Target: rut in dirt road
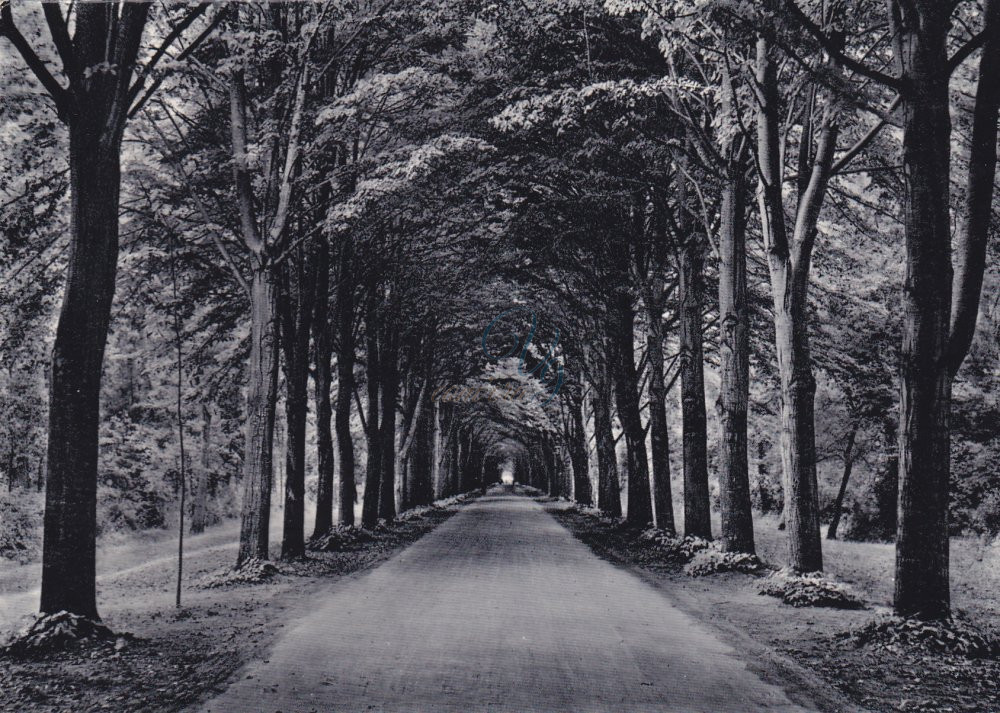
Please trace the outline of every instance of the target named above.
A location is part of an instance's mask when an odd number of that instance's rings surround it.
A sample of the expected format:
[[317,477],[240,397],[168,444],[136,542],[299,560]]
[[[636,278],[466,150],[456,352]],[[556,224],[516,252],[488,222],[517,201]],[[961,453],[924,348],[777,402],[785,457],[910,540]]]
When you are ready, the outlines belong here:
[[750,671],[733,650],[640,579],[598,558],[532,499],[510,496],[487,496],[473,503],[393,559],[360,578],[335,585],[311,614],[280,638],[267,660],[250,666],[230,688],[200,709],[206,713],[305,712],[551,711],[579,713],[590,711],[668,712],[807,711]]

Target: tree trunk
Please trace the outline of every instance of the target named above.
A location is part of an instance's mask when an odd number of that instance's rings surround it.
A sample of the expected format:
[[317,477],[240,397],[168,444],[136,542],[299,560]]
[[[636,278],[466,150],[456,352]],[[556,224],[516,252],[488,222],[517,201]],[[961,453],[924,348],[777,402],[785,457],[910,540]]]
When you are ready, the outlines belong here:
[[442,475],[443,463],[447,450],[443,442],[441,422],[442,418],[440,403],[434,398],[432,402],[431,449],[431,473],[432,499],[439,499],[444,497],[445,483]]
[[711,539],[710,498],[707,461],[707,421],[705,401],[702,313],[703,268],[704,264],[703,243],[695,234],[689,233],[681,249],[678,294],[680,325],[680,363],[684,484],[684,532],[688,535]]
[[554,497],[559,497],[563,495],[558,470],[556,455],[550,441],[546,438],[542,443],[541,452],[547,478],[547,488],[548,494]]
[[408,463],[408,473],[410,488],[410,500],[411,506],[416,507],[430,505],[434,498],[434,490],[432,476],[432,461],[434,432],[432,420],[432,405],[427,403],[419,419],[415,436],[416,440],[411,448],[411,453]]
[[615,390],[619,416],[625,435],[628,460],[628,504],[626,519],[629,525],[636,527],[646,527],[653,522],[648,462],[645,444],[645,434],[640,417],[638,392],[639,384],[634,360],[633,325],[634,314],[630,295],[623,290],[616,293],[613,317],[615,321],[613,332],[616,343],[617,368],[616,369]]
[[332,413],[331,399],[332,377],[331,361],[333,350],[329,310],[329,244],[325,238],[320,238],[317,246],[315,268],[316,272],[313,327],[313,336],[315,360],[314,391],[316,419],[316,439],[318,476],[316,514],[312,538],[317,538],[328,532],[333,525],[334,489],[334,474],[335,470],[333,438],[331,429]]
[[339,337],[339,347],[337,355],[337,367],[338,383],[335,424],[339,457],[339,524],[352,526],[355,522],[355,506],[357,498],[355,479],[355,457],[351,423],[352,398],[355,390],[354,367],[355,361],[354,310],[354,282],[348,278],[351,270],[351,244],[348,236],[342,246],[336,294],[337,325]]
[[379,423],[379,387],[381,379],[381,364],[379,353],[377,332],[378,328],[374,308],[369,307],[366,326],[367,334],[366,340],[367,346],[367,403],[368,407],[366,436],[368,451],[364,497],[362,507],[362,526],[369,529],[375,526],[378,520],[379,502],[382,472],[382,442]]
[[212,464],[213,446],[212,439],[213,417],[213,410],[208,403],[202,403],[202,417],[203,421],[202,430],[200,460],[200,467],[196,472],[196,476],[193,480],[191,522],[190,530],[194,534],[198,534],[203,532],[207,524],[207,504],[208,490],[212,475]]
[[[433,461],[435,430],[433,421],[434,415],[434,405],[432,401],[432,392],[428,381],[420,391],[418,398],[423,403],[418,403],[413,412],[415,421],[412,443],[407,461],[408,467],[409,502],[411,506],[428,506],[434,499]],[[431,376],[431,364],[429,363],[424,377],[429,380]]]
[[620,518],[622,514],[618,468],[611,419],[611,380],[609,372],[610,354],[610,341],[605,337],[603,352],[599,357],[595,366],[596,377],[593,386],[592,405],[598,466],[598,506],[602,513],[615,518]]
[[252,559],[266,560],[268,556],[270,507],[273,473],[273,449],[278,367],[277,301],[275,281],[271,266],[258,264],[253,273],[251,283],[251,350],[248,368],[245,450],[243,469],[243,500],[241,512],[241,528],[237,567]]
[[983,31],[985,38],[980,60],[969,152],[970,157],[962,228],[959,232],[953,253],[954,271],[949,341],[949,359],[952,378],[957,373],[968,352],[974,337],[979,312],[988,241],[993,220],[993,203],[997,158],[998,113],[1000,109],[1000,86],[995,77],[996,66],[1000,66],[1000,0],[985,0],[983,12]]
[[[9,2],[2,7],[4,33],[54,100],[58,118],[68,125],[71,207],[67,276],[52,354],[40,612],[52,613],[64,610],[96,620],[96,501],[97,495],[101,377],[116,278],[119,241],[120,155],[134,67],[149,10],[149,3],[102,6],[77,7],[73,38],[58,48],[65,66],[92,67],[104,62],[116,68],[116,72],[96,72],[93,77],[72,79],[67,89],[54,79],[16,27]],[[48,25],[68,35],[68,28],[60,13],[58,21],[47,16]],[[116,18],[113,29],[108,19]]]
[[381,411],[382,422],[380,427],[382,475],[380,480],[379,503],[378,516],[390,522],[396,518],[396,475],[395,471],[396,461],[396,413],[399,390],[399,360],[398,339],[391,327],[386,327],[386,339],[380,349],[380,356],[382,360]]
[[108,146],[102,146],[103,130],[99,107],[93,107],[94,115],[79,119],[70,126],[71,245],[66,284],[52,356],[41,594],[41,611],[48,614],[63,610],[98,619],[95,588],[96,510],[100,384],[117,267],[120,172],[119,155],[120,135]]
[[652,285],[646,289],[645,301],[647,310],[648,328],[647,342],[648,348],[648,364],[650,371],[649,410],[652,456],[655,527],[672,533],[676,532],[672,502],[669,448],[669,428],[666,416],[666,385],[665,381],[662,324],[663,305],[661,296],[663,291],[663,280],[657,277],[652,280]]
[[279,305],[280,323],[284,356],[286,395],[286,470],[284,492],[282,559],[295,559],[305,556],[304,528],[306,435],[308,404],[309,350],[312,321],[314,314],[315,272],[304,247],[300,246],[284,265],[285,277]]
[[719,244],[720,259],[719,270],[719,331],[720,387],[716,407],[720,420],[722,439],[719,457],[719,479],[722,521],[722,544],[725,551],[755,553],[754,537],[749,482],[747,444],[747,416],[749,396],[749,321],[747,299],[746,264],[745,150],[741,147],[732,149],[732,156],[722,193]]
[[822,570],[822,555],[819,532],[819,514],[814,425],[815,380],[812,373],[807,334],[804,298],[783,301],[790,309],[778,309],[775,314],[776,341],[781,389],[781,449],[784,478],[784,515],[788,532],[789,562],[796,570],[806,572]]
[[898,62],[906,91],[902,102],[906,275],[903,296],[903,332],[901,367],[899,520],[897,534],[894,605],[897,614],[931,620],[950,616],[948,513],[950,458],[950,414],[951,380],[947,356],[952,284],[950,217],[950,124],[947,50],[950,4],[919,3],[897,7]]
[[827,540],[837,540],[837,532],[842,514],[844,501],[854,462],[854,447],[857,431],[857,425],[852,425],[847,440],[843,457],[844,470],[838,492],[833,505],[832,517],[827,533]]
[[800,167],[799,197],[792,240],[788,240],[782,195],[782,171],[779,131],[777,73],[773,49],[768,39],[761,37],[757,45],[757,83],[759,95],[757,121],[760,217],[767,254],[774,309],[775,342],[781,391],[781,451],[783,467],[784,515],[788,532],[789,564],[798,571],[820,571],[822,567],[814,425],[815,380],[812,371],[808,332],[808,303],[807,292],[812,248],[836,142],[837,131],[828,114],[824,115],[813,157],[813,104],[808,104],[800,144]]
[[406,370],[402,397],[404,417],[397,424],[399,435],[399,449],[396,455],[397,471],[399,475],[400,511],[411,509],[416,503],[417,491],[424,484],[417,481],[421,479],[426,480],[429,474],[425,472],[417,475],[417,468],[411,467],[414,461],[420,458],[417,452],[421,439],[425,437],[423,426],[425,421],[424,414],[427,392],[429,368],[425,370],[423,385],[418,387],[419,378],[414,367]]
[[593,497],[589,473],[589,464],[586,432],[583,411],[583,394],[577,390],[570,397],[569,406],[571,411],[570,438],[569,449],[573,475],[573,482],[574,500],[579,504],[589,508],[593,503]]

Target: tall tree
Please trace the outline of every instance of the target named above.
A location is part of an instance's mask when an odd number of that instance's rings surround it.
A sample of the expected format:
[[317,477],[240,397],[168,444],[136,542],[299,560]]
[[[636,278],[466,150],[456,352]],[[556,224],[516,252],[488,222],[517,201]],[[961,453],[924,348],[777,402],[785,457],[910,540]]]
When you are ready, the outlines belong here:
[[282,558],[291,560],[305,555],[304,529],[306,436],[308,403],[309,347],[313,320],[317,263],[309,253],[312,247],[300,243],[283,263],[279,282],[278,315],[282,346],[286,393],[286,468],[285,472],[282,547]]
[[678,198],[681,213],[678,217],[678,292],[681,398],[683,445],[683,458],[684,532],[688,535],[711,539],[711,519],[707,445],[707,420],[705,396],[703,335],[704,323],[704,260],[705,244],[701,234],[696,231],[690,213],[688,182],[682,178]]
[[71,196],[70,256],[62,308],[52,354],[41,602],[41,612],[68,611],[97,619],[95,576],[96,506],[100,385],[118,261],[122,138],[129,116],[149,97],[143,93],[145,78],[173,43],[207,6],[196,7],[168,33],[140,73],[135,72],[151,3],[135,2],[75,5],[71,22],[57,3],[45,3],[42,8],[67,85],[62,84],[17,27],[9,0],[0,3],[0,35],[11,43],[54,102],[57,115],[68,129]]
[[[888,0],[888,23],[892,31],[895,75],[876,69],[846,54],[837,41],[790,0],[782,5],[832,58],[851,71],[899,94],[903,132],[902,160],[904,177],[902,203],[906,253],[906,277],[903,292],[903,334],[901,360],[899,452],[899,499],[894,606],[898,614],[926,619],[948,618],[950,613],[948,505],[949,500],[951,383],[969,350],[978,315],[996,167],[996,139],[1000,91],[989,73],[1000,57],[1000,2],[987,0],[981,12],[982,30],[961,42],[958,50],[948,56],[952,17],[963,3]],[[980,47],[982,51],[973,111],[972,146],[976,148],[968,167],[966,203],[961,218],[955,271],[952,266],[951,191],[952,130],[949,91],[955,70]]]
[[762,231],[767,255],[774,309],[775,342],[781,391],[781,447],[785,504],[784,515],[788,536],[790,565],[801,572],[822,570],[814,415],[815,385],[809,346],[808,292],[809,274],[818,221],[832,169],[838,133],[832,93],[812,89],[804,106],[799,151],[798,201],[791,236],[786,228],[783,195],[784,174],[780,133],[781,110],[774,42],[771,30],[765,29],[758,38],[756,51],[757,161],[760,185],[758,195]]
[[634,309],[629,288],[622,287],[616,292],[610,316],[613,322],[610,328],[616,351],[615,376],[615,390],[616,403],[626,442],[628,473],[628,502],[626,516],[628,524],[637,527],[645,527],[653,522],[653,514],[650,487],[649,468],[645,443],[645,432],[641,420],[639,400],[639,380],[634,358]]
[[317,469],[318,473],[316,514],[313,533],[314,538],[322,536],[332,528],[333,522],[335,461],[332,428],[332,407],[331,403],[333,339],[330,309],[330,254],[329,243],[324,236],[317,241],[314,270],[316,275],[315,280],[314,313],[312,320],[315,370],[314,377],[316,425]]

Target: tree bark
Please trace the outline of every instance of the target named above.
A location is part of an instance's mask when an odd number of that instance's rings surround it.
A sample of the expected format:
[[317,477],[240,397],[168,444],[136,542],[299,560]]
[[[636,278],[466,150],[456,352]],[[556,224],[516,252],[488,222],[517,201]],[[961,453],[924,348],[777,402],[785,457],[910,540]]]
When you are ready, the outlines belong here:
[[357,496],[355,477],[355,459],[351,420],[352,398],[355,390],[354,367],[355,362],[354,307],[354,282],[349,277],[351,269],[351,241],[347,236],[341,250],[336,296],[337,326],[338,332],[337,373],[338,383],[335,424],[339,457],[339,524],[352,526],[355,522],[355,507]]
[[380,518],[391,522],[396,516],[396,475],[395,471],[396,461],[396,414],[399,391],[399,359],[398,338],[394,333],[392,327],[386,326],[385,331],[385,339],[380,348],[380,356],[382,360],[381,407],[381,424],[380,428],[382,473],[380,483],[378,514]]
[[305,556],[304,521],[306,433],[308,404],[309,350],[312,321],[314,314],[315,272],[306,255],[305,248],[300,246],[284,265],[283,287],[279,300],[279,312],[285,371],[286,443],[286,467],[284,487],[283,530],[281,557],[288,560]]
[[646,527],[653,522],[649,472],[645,442],[645,434],[640,417],[638,392],[639,384],[634,360],[633,325],[634,314],[631,295],[627,291],[621,290],[615,295],[613,333],[616,344],[615,392],[619,415],[625,435],[628,460],[628,506],[626,516],[627,523],[634,527]]
[[[781,391],[781,447],[785,504],[783,512],[788,532],[789,564],[798,571],[817,571],[822,569],[814,422],[815,381],[812,370],[808,331],[808,285],[812,250],[836,145],[837,129],[830,116],[831,109],[821,110],[815,107],[815,93],[807,107],[800,142],[800,174],[798,203],[791,242],[787,235],[782,194],[783,168],[781,162],[777,70],[770,41],[762,35],[757,44],[757,128],[760,216],[767,255],[774,308],[775,342]],[[813,113],[824,111],[813,155]]]
[[329,310],[329,245],[325,237],[321,237],[317,246],[315,260],[315,289],[313,327],[313,337],[315,361],[314,390],[316,426],[317,469],[318,473],[316,515],[312,537],[317,538],[328,532],[333,527],[334,485],[334,474],[335,470],[333,436],[331,428],[332,416],[331,394],[332,382],[332,372],[331,363],[333,351]]
[[[58,116],[69,126],[70,204],[70,245],[66,283],[53,347],[50,388],[46,485],[40,611],[47,614],[64,610],[94,619],[99,618],[96,603],[96,524],[101,378],[116,277],[119,242],[120,168],[121,143],[130,99],[129,88],[150,4],[116,6],[78,6],[73,41],[69,41],[67,24],[45,12],[49,27],[66,33],[66,45],[57,47],[71,84],[67,90],[55,80],[15,26],[10,3],[2,7],[2,34],[10,40],[55,102]],[[85,81],[79,68],[96,66],[107,61],[117,68],[116,73],[97,73]],[[118,20],[113,32],[108,19],[112,12]]]
[[708,539],[712,538],[707,458],[707,420],[705,400],[702,310],[703,272],[704,262],[703,243],[695,234],[689,233],[680,251],[680,263],[678,293],[680,324],[680,367],[683,441],[684,509],[684,534]]
[[120,173],[119,158],[120,137],[110,137],[111,146],[101,145],[107,138],[100,107],[93,108],[93,116],[82,116],[70,128],[71,246],[66,285],[52,355],[41,599],[41,612],[50,613],[65,610],[97,620],[95,581],[96,531],[96,509],[100,383],[117,268]]
[[719,275],[720,334],[719,338],[720,386],[716,407],[720,420],[722,439],[719,462],[722,544],[725,551],[755,553],[754,537],[749,482],[747,446],[747,416],[749,396],[749,321],[747,299],[746,262],[745,149],[741,146],[731,149],[731,158],[722,192],[719,243],[720,260]]
[[251,281],[251,350],[248,368],[245,450],[242,476],[244,491],[241,512],[241,528],[237,567],[252,559],[268,560],[270,503],[273,475],[273,450],[278,368],[278,343],[276,287],[273,272],[268,264],[255,266]]
[[574,390],[569,399],[569,407],[571,411],[570,438],[569,449],[573,475],[573,484],[574,500],[579,504],[589,508],[593,503],[593,496],[589,473],[589,464],[585,424],[583,413],[583,395],[579,390]]
[[596,359],[592,398],[597,459],[598,463],[598,508],[605,514],[614,518],[620,518],[622,514],[618,468],[611,419],[611,406],[612,390],[609,370],[611,358],[610,350],[611,346],[609,338],[604,338],[603,353]]
[[893,13],[900,75],[907,89],[902,102],[904,199],[903,210],[906,252],[906,275],[903,296],[903,326],[899,447],[900,472],[894,606],[897,614],[925,619],[945,618],[950,615],[948,516],[950,457],[950,418],[951,376],[947,357],[952,283],[950,220],[950,124],[947,49],[950,5],[925,2],[896,5]]
[[655,527],[672,533],[676,531],[673,509],[671,488],[669,430],[666,415],[666,385],[665,381],[662,324],[663,302],[663,278],[655,277],[645,291],[648,327],[647,341],[648,364],[650,371],[649,398],[649,411],[652,457]]
[[199,534],[203,532],[207,523],[207,501],[209,485],[212,477],[212,465],[213,447],[212,436],[214,415],[212,407],[207,403],[202,403],[202,431],[200,455],[200,467],[193,481],[191,524],[190,529],[193,534]]
[[381,362],[379,354],[378,325],[374,308],[370,306],[368,310],[366,327],[367,389],[368,412],[367,417],[367,440],[368,454],[367,458],[365,488],[362,509],[362,526],[369,529],[377,525],[382,472],[382,442],[379,422],[379,389],[381,378]]
[[842,514],[844,502],[850,477],[852,473],[854,458],[854,447],[857,431],[857,425],[852,425],[845,448],[843,458],[844,469],[840,485],[833,506],[831,521],[827,531],[827,540],[837,540],[837,532]]

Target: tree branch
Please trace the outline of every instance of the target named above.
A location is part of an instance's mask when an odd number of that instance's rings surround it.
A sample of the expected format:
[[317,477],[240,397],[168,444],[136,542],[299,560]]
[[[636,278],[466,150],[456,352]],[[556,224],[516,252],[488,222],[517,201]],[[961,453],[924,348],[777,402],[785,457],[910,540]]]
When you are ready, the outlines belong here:
[[887,124],[891,115],[901,103],[902,99],[902,95],[897,95],[887,109],[883,117],[836,161],[830,170],[830,176],[835,175],[842,171],[857,155],[867,147]]
[[[186,186],[195,206],[207,228],[213,223],[204,202],[194,189],[190,178],[179,161],[172,160],[166,152],[167,138],[154,120],[150,116],[150,123],[165,146],[159,148],[161,154],[175,172],[182,183]],[[208,234],[227,267],[237,282],[249,297],[251,292],[250,287],[222,240],[216,231],[209,229]],[[164,105],[160,106],[174,127],[181,140],[186,143],[179,127]]]
[[70,37],[67,24],[57,2],[44,2],[42,5],[45,18],[58,53],[63,64],[64,71],[72,84],[80,78],[81,72],[72,41]]
[[978,33],[963,45],[948,61],[947,68],[947,72],[949,76],[974,52],[985,44],[987,37],[987,30],[984,30]]
[[68,90],[61,86],[18,29],[14,23],[11,6],[11,0],[0,0],[0,36],[6,37],[13,45],[35,76],[45,89],[55,104],[57,114],[61,121],[67,122],[72,109],[72,96]]
[[984,35],[986,40],[980,62],[970,150],[964,221],[954,252],[954,272],[952,286],[952,306],[948,347],[949,367],[953,377],[958,371],[972,344],[978,318],[992,216],[997,157],[998,114],[1000,110],[1000,89],[993,74],[1000,59],[1000,0],[987,0],[984,12]]
[[232,141],[234,183],[236,188],[243,240],[249,250],[259,257],[265,248],[259,232],[255,214],[253,188],[248,169],[247,156],[246,107],[246,89],[243,71],[233,71],[230,94],[231,106],[230,118]]
[[877,83],[894,89],[898,92],[902,91],[903,85],[900,79],[871,68],[861,62],[846,55],[834,40],[829,36],[799,8],[795,0],[785,0],[784,5],[792,16],[799,22],[830,56],[834,60],[848,69]]
[[[193,22],[205,12],[210,3],[201,3],[188,13],[171,30],[160,45],[128,91],[128,101],[131,106],[142,90],[147,76],[151,73],[170,47]],[[189,47],[185,48],[181,54],[188,54],[202,42],[218,24],[227,11],[227,7],[225,5],[219,12],[207,30],[201,33]],[[129,112],[129,117],[133,116],[148,98],[150,91],[144,97],[141,103],[132,106]],[[158,79],[151,89],[155,90],[162,81]]]
[[127,97],[129,84],[139,52],[142,36],[150,8],[150,2],[129,2],[122,8],[115,49],[114,64],[118,67],[114,99],[108,123],[116,132],[122,130],[126,121],[129,101]]

